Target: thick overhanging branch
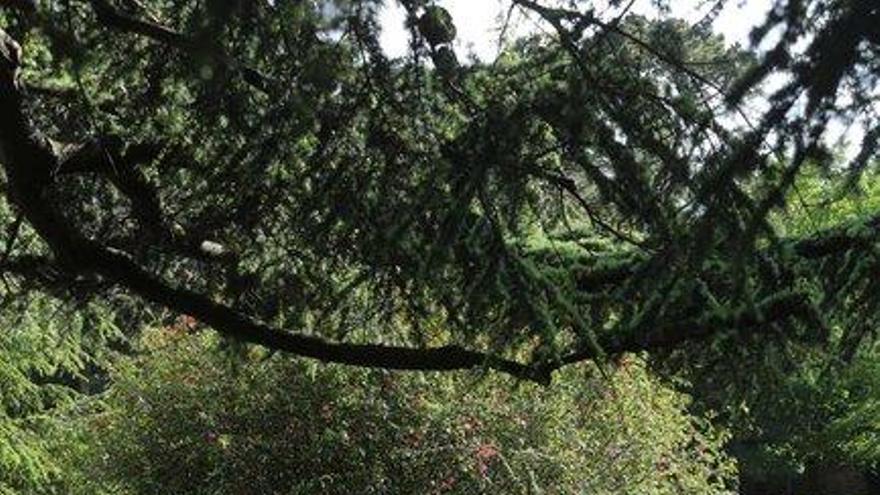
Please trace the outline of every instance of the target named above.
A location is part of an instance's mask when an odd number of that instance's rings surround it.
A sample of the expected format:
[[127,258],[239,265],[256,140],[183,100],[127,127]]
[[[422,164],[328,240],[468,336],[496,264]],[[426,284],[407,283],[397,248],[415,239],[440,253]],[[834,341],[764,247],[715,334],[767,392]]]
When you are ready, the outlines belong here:
[[179,312],[192,315],[220,332],[243,341],[327,362],[370,367],[405,370],[443,371],[469,369],[483,366],[505,372],[519,378],[542,382],[549,382],[549,374],[541,374],[529,366],[455,346],[447,346],[435,348],[412,348],[383,345],[332,343],[317,337],[291,333],[260,323],[225,305],[216,302],[207,297],[189,290],[173,287],[159,280],[140,267],[123,253],[92,245],[87,248],[93,261],[91,268],[148,300]]
[[9,180],[10,192],[14,202],[34,229],[47,243],[62,266],[72,272],[98,274],[148,300],[178,312],[191,315],[230,337],[303,356],[330,362],[369,367],[406,370],[442,371],[468,369],[484,366],[524,379],[549,383],[549,374],[528,365],[455,346],[422,349],[383,345],[335,343],[316,337],[288,332],[268,326],[208,297],[186,289],[174,287],[148,272],[125,254],[83,237],[73,229],[45,198],[52,176],[50,171],[58,169],[59,159],[50,142],[32,129],[24,113],[21,95],[14,78],[19,60],[9,54],[18,53],[18,45],[1,29],[0,39],[3,43],[2,60],[5,70],[0,75],[0,112],[5,116],[0,123],[0,144],[4,152],[4,164]]
[[200,40],[180,33],[158,23],[139,19],[120,12],[108,0],[91,0],[91,4],[96,14],[98,20],[102,25],[125,32],[140,35],[176,49],[186,52],[191,55],[197,55],[209,58],[215,62],[239,73],[244,81],[253,87],[263,92],[269,92],[270,84],[270,79],[255,68],[243,64],[227,54],[221,49],[205,40]]
[[876,215],[848,228],[833,228],[813,237],[792,242],[793,251],[799,256],[806,259],[815,259],[843,253],[853,249],[867,249],[877,244],[880,239],[880,215]]
[[[853,225],[830,228],[806,238],[784,240],[780,241],[798,260],[815,260],[831,256],[841,255],[851,250],[870,249],[880,241],[880,213]],[[646,255],[635,255],[628,260],[619,262],[600,268],[585,269],[575,274],[578,290],[586,292],[598,292],[618,286],[637,274],[642,267],[649,266],[651,258]]]
[[149,235],[175,252],[187,257],[204,261],[215,261],[233,265],[237,260],[236,254],[217,243],[190,235],[168,221],[164,213],[155,187],[138,167],[155,159],[162,153],[163,146],[153,143],[140,143],[127,146],[117,136],[97,139],[80,145],[52,146],[60,156],[57,175],[96,173],[108,180],[116,189],[130,201],[132,212]]
[[[702,340],[725,330],[735,330],[742,333],[753,332],[766,328],[766,324],[780,321],[791,317],[800,319],[813,326],[817,326],[821,334],[827,334],[827,329],[813,306],[805,295],[798,293],[781,293],[770,297],[758,304],[753,308],[748,308],[725,315],[712,313],[678,320],[646,322],[637,328],[631,328],[607,338],[600,343],[604,352],[610,355],[647,350],[669,349],[686,342]],[[555,366],[560,367],[596,357],[591,349],[587,348],[563,357]]]

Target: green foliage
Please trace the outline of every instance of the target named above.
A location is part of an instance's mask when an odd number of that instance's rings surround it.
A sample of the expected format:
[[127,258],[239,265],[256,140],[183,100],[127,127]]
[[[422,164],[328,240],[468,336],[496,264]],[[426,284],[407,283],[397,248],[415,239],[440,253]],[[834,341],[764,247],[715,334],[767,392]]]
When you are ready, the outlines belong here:
[[325,366],[250,351],[243,357],[216,352],[215,339],[206,334],[184,335],[173,329],[147,332],[143,356],[119,365],[114,374],[114,384],[103,403],[103,413],[82,418],[90,447],[87,456],[76,450],[65,455],[71,466],[72,493],[267,493],[289,494],[406,493],[541,493],[552,494],[599,493],[692,494],[729,493],[736,468],[722,450],[726,435],[687,413],[689,399],[652,378],[638,357],[625,356],[607,381],[588,366],[568,369],[549,390],[496,376],[407,374]]
[[[796,275],[789,281],[824,306],[834,297],[841,297],[840,304],[851,308],[851,314],[843,318],[821,315],[829,333],[818,341],[793,344],[774,332],[746,337],[727,336],[714,339],[709,346],[687,346],[672,353],[656,355],[653,362],[665,374],[683,376],[695,385],[694,392],[700,406],[717,411],[719,422],[729,427],[732,434],[730,450],[738,459],[742,478],[776,485],[781,491],[787,484],[802,482],[814,472],[829,467],[844,467],[864,473],[877,473],[880,468],[880,452],[876,447],[880,429],[878,404],[880,400],[880,353],[876,341],[878,323],[874,308],[858,296],[832,296],[801,272],[795,263],[790,266]],[[864,222],[880,213],[880,190],[874,173],[868,174],[855,184],[859,194],[848,195],[833,172],[820,172],[811,168],[796,184],[786,212],[773,217],[781,233],[794,238],[813,235],[831,226],[856,238],[864,235]],[[876,282],[877,251],[859,252],[852,250],[839,260],[826,260],[824,269],[833,274],[834,287],[857,287],[856,294],[871,293]]]
[[750,371],[750,380],[735,385],[729,378],[715,379],[704,385],[724,390],[702,396],[711,402],[715,398],[732,430],[731,453],[738,458],[742,479],[761,480],[781,485],[802,480],[818,470],[830,467],[845,467],[863,473],[877,473],[880,466],[880,455],[876,440],[880,432],[879,416],[880,386],[877,375],[880,368],[880,354],[875,347],[865,350],[844,368],[828,362],[828,356],[798,354],[799,363],[790,361],[796,356],[755,350],[739,362]]
[[[825,421],[809,431],[804,444],[800,448],[809,463],[837,463],[880,472],[880,444],[876,441],[880,434],[880,350],[875,346],[858,357],[852,366],[839,371],[819,384],[821,392]],[[809,399],[804,396],[804,404]]]
[[777,215],[776,220],[784,234],[793,237],[814,234],[818,231],[836,226],[855,226],[880,212],[880,174],[871,167],[870,171],[854,182],[841,181],[841,172],[832,172],[824,173],[820,170],[812,169],[799,178],[788,202],[787,210],[782,214]]
[[106,343],[117,336],[116,329],[106,324],[107,316],[99,307],[88,307],[77,311],[41,296],[35,296],[23,305],[4,308],[0,315],[0,447],[0,494],[32,494],[55,493],[53,487],[63,484],[64,472],[51,452],[56,438],[54,431],[57,411],[72,406],[83,392],[100,388],[102,381],[100,367],[106,360]]
[[[821,141],[825,129],[834,119],[876,125],[877,3],[836,0],[781,1],[753,37],[783,30],[780,42],[761,59],[713,34],[707,24],[517,3],[551,34],[516,40],[492,64],[460,63],[451,46],[457,30],[444,8],[421,1],[404,2],[413,39],[407,56],[391,61],[379,46],[378,0],[230,2],[184,0],[94,1],[39,2],[36,14],[0,11],[1,28],[24,46],[20,88],[8,76],[2,89],[3,130],[4,192],[22,218],[2,211],[6,245],[2,265],[14,281],[2,297],[19,300],[34,287],[79,303],[99,295],[105,303],[63,319],[38,297],[0,315],[6,330],[0,337],[0,491],[99,493],[324,492],[591,493],[723,493],[734,470],[720,448],[727,438],[687,413],[715,409],[740,443],[754,442],[761,469],[799,470],[826,462],[876,469],[876,330],[880,316],[876,171],[867,166],[878,145],[867,138],[859,158],[839,175]],[[213,337],[150,333],[142,356],[120,361],[108,397],[84,401],[78,392],[99,393],[106,359],[108,308],[131,330],[139,329],[144,309],[116,289],[213,323],[218,330],[302,353],[301,336],[417,347],[457,344],[487,355],[488,366],[508,356],[532,372],[592,359],[604,367],[620,358],[610,378],[586,367],[561,370],[551,390],[470,375],[426,376],[325,367],[258,353],[234,364],[215,352]],[[771,73],[788,81],[768,96],[753,122],[738,127],[730,121]],[[652,366],[695,383],[696,404],[660,383],[630,351],[648,350]],[[66,161],[71,148],[93,151],[87,164]],[[218,260],[199,249],[206,240],[231,255]],[[781,301],[794,302],[770,315],[761,310]]]

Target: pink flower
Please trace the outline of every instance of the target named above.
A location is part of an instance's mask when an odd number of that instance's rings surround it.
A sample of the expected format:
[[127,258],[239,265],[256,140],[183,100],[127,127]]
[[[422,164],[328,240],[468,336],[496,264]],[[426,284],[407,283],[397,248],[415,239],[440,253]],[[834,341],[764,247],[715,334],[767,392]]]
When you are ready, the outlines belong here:
[[477,463],[477,470],[482,478],[488,478],[489,463],[499,455],[499,451],[492,444],[480,444],[475,451],[475,456]]
[[440,483],[439,488],[440,493],[453,489],[457,481],[456,477],[453,475],[451,475],[445,479]]

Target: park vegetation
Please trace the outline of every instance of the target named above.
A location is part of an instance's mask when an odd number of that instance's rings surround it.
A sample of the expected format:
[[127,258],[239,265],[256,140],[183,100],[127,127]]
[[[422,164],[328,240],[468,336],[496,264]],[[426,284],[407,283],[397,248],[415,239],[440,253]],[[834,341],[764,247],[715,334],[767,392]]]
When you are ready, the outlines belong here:
[[[734,1],[705,2],[706,17],[694,24],[670,17],[665,0],[651,18],[632,11],[633,2],[509,0],[496,60],[467,59],[458,48],[455,20],[439,1],[401,0],[410,41],[407,55],[391,59],[379,43],[379,0],[0,0],[0,494],[373,494],[448,493],[598,494],[871,493],[880,474],[880,187],[877,154],[880,130],[880,3],[864,0],[775,0],[766,19],[755,19],[750,46],[731,45],[711,29],[714,18]],[[534,35],[503,36],[521,15],[541,27]],[[830,130],[843,126],[857,139],[835,144]]]

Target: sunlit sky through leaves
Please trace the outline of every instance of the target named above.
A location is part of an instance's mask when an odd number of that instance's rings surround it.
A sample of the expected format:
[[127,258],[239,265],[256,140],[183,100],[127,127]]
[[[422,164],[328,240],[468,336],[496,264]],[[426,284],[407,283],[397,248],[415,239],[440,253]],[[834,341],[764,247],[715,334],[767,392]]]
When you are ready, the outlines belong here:
[[[453,17],[457,30],[455,47],[461,60],[473,55],[484,62],[492,61],[498,54],[500,29],[510,11],[511,0],[438,0],[437,4],[447,9]],[[714,22],[713,27],[730,44],[738,43],[746,47],[750,47],[749,34],[752,28],[763,21],[775,2],[771,0],[729,0]],[[409,32],[404,28],[405,12],[396,1],[387,1],[382,11],[380,20],[382,28],[381,43],[387,54],[392,57],[401,57],[407,53],[409,42]],[[829,128],[828,143],[834,146],[842,146],[843,154],[851,156],[857,153],[863,134],[861,125],[846,126],[839,122],[832,122]],[[669,2],[672,16],[696,22],[704,18],[716,2],[712,0],[674,0]],[[520,9],[515,9],[508,25],[506,39],[546,29],[546,25],[539,22],[534,14],[527,18]],[[651,0],[635,0],[629,12],[657,18],[659,13]],[[592,3],[597,12],[605,12],[607,16],[613,16],[620,12],[620,8],[607,10],[606,2],[597,1]],[[770,46],[775,40],[770,35],[759,48]],[[772,77],[768,82],[771,88],[774,84]],[[543,5],[552,5],[550,1],[543,1]],[[753,111],[761,109],[758,105]]]
[[[452,14],[458,32],[457,47],[460,55],[473,54],[483,61],[492,61],[498,52],[499,28],[510,7],[510,0],[442,0],[438,2]],[[751,28],[763,19],[773,4],[772,0],[730,0],[714,23],[715,29],[729,41],[748,45],[748,35]],[[382,14],[382,44],[390,56],[400,56],[406,53],[409,35],[403,27],[405,14],[397,2],[387,2]],[[673,16],[695,21],[702,19],[715,3],[704,0],[679,0],[671,2]],[[507,34],[523,34],[540,29],[534,19],[525,18],[520,11],[511,18],[513,30]],[[636,0],[629,12],[650,16],[658,15],[650,0]],[[608,11],[612,16],[620,9]],[[603,2],[593,2],[597,6]]]

